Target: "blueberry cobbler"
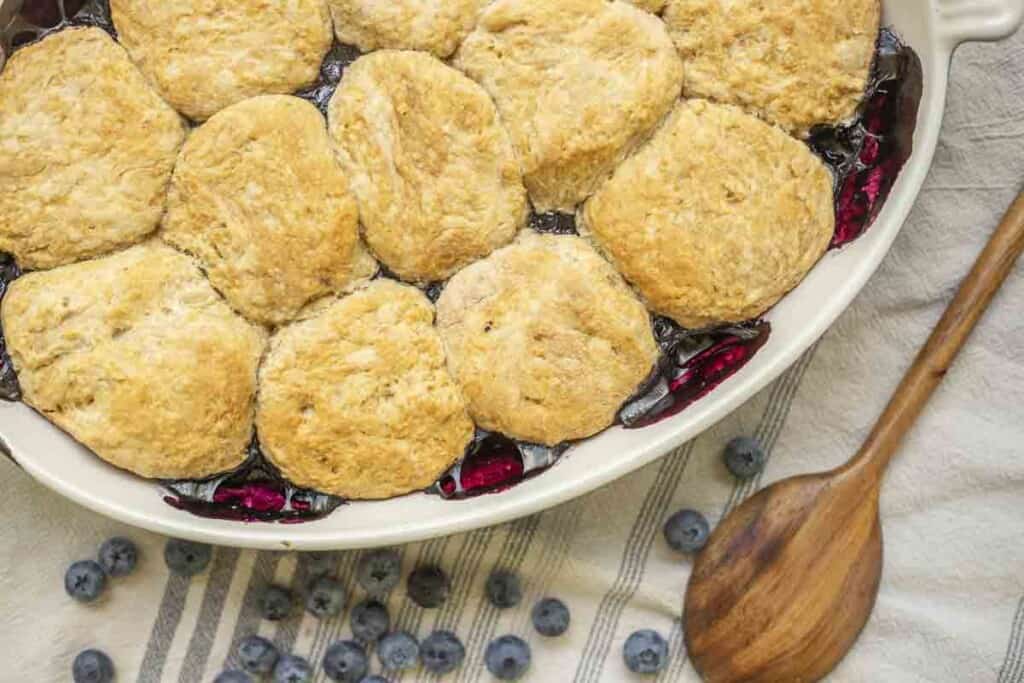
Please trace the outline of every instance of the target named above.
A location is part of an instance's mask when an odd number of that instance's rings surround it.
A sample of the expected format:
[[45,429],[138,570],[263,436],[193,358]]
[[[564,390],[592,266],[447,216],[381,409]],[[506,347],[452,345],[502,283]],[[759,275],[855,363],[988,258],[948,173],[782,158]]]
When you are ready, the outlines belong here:
[[425,489],[451,500],[501,490],[550,467],[572,444],[614,425],[637,430],[679,412],[734,374],[764,345],[771,330],[763,315],[800,281],[829,248],[841,248],[869,228],[910,152],[922,79],[918,57],[880,24],[879,0],[793,0],[785,2],[678,0],[393,0],[220,1],[27,0],[2,33],[7,60],[0,81],[0,396],[23,401],[112,465],[161,482],[167,503],[199,515],[296,523],[326,515],[344,500],[383,499]]

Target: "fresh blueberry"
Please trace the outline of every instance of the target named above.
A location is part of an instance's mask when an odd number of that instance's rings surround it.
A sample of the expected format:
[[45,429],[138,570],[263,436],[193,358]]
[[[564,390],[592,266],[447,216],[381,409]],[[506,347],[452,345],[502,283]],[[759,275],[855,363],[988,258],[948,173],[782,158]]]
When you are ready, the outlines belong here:
[[401,670],[415,667],[419,660],[419,646],[415,638],[407,632],[401,631],[391,633],[381,638],[378,644],[378,656],[383,667],[390,670]]
[[379,675],[371,675],[362,679],[359,683],[389,683],[389,681],[383,677]]
[[172,573],[185,576],[193,576],[205,570],[212,558],[212,547],[206,544],[197,543],[181,539],[172,538],[167,541],[164,552],[165,563]]
[[333,680],[343,683],[358,683],[363,680],[368,668],[368,660],[363,646],[353,641],[337,641],[327,648],[323,658],[323,668],[325,675]]
[[522,598],[522,591],[519,578],[515,573],[504,570],[496,570],[490,574],[485,585],[486,598],[497,608],[510,608],[518,605]]
[[80,602],[87,603],[94,601],[100,596],[106,586],[106,575],[99,563],[91,560],[82,560],[75,562],[67,569],[64,580],[65,589],[69,596]]
[[632,633],[625,642],[623,648],[623,655],[626,666],[635,673],[646,674],[656,673],[664,668],[668,660],[668,645],[662,636],[654,630],[644,629]]
[[367,643],[376,641],[390,629],[390,617],[386,607],[381,603],[373,599],[369,599],[357,604],[352,610],[350,615],[352,631],[355,637],[359,640]]
[[125,537],[114,537],[105,541],[100,547],[98,555],[99,563],[108,575],[114,577],[119,577],[128,575],[136,568],[138,553],[135,543]]
[[224,670],[215,678],[213,683],[253,683],[253,679],[248,673],[238,670]]
[[110,683],[114,678],[114,667],[110,658],[100,650],[88,649],[79,653],[72,662],[72,676],[74,683]]
[[294,605],[293,597],[290,591],[283,587],[275,585],[270,585],[266,589],[260,599],[260,606],[261,612],[264,618],[271,621],[278,621],[287,618],[290,614]]
[[315,616],[322,619],[337,616],[342,610],[345,604],[344,588],[340,582],[329,577],[322,577],[313,582],[310,588],[306,603],[306,609]]
[[293,655],[284,655],[278,661],[273,670],[273,679],[274,683],[309,683],[313,677],[313,669],[307,660],[301,657]]
[[368,594],[375,596],[383,596],[390,592],[399,582],[401,575],[401,558],[397,551],[390,549],[379,549],[364,554],[359,560],[356,576],[359,583]]
[[762,471],[766,462],[766,453],[757,440],[749,437],[738,437],[731,440],[727,445],[724,452],[724,460],[727,467],[734,476],[740,479],[750,479]]
[[279,657],[276,647],[268,639],[255,635],[250,635],[240,641],[237,648],[237,655],[240,666],[246,671],[255,674],[271,673]]
[[485,651],[485,663],[488,670],[497,678],[503,680],[517,680],[526,672],[530,665],[531,657],[530,649],[527,643],[520,638],[512,635],[503,635],[490,642]]
[[450,588],[448,578],[441,569],[434,566],[416,568],[408,577],[407,584],[409,597],[417,604],[425,608],[437,608],[446,601]]
[[544,636],[550,637],[559,636],[567,631],[570,621],[570,611],[563,601],[554,598],[544,598],[536,603],[531,613],[532,621],[537,632]]
[[420,645],[420,654],[424,668],[429,672],[436,674],[446,674],[459,667],[465,656],[465,648],[456,635],[449,631],[436,631],[425,638]]
[[299,565],[306,578],[314,580],[321,577],[329,575],[337,564],[337,558],[333,553],[312,552],[308,553],[303,553],[299,555]]
[[671,548],[682,553],[693,553],[698,551],[706,545],[711,530],[705,517],[695,510],[685,509],[677,512],[668,518],[664,525],[663,530],[666,541]]

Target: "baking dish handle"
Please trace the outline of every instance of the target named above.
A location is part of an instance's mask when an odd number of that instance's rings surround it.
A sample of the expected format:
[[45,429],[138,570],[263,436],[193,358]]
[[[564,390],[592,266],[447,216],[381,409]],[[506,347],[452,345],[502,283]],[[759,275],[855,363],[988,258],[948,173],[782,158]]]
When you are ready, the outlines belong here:
[[936,19],[940,36],[951,50],[961,43],[971,41],[991,41],[1003,39],[1014,33],[1024,20],[1024,0],[935,0]]

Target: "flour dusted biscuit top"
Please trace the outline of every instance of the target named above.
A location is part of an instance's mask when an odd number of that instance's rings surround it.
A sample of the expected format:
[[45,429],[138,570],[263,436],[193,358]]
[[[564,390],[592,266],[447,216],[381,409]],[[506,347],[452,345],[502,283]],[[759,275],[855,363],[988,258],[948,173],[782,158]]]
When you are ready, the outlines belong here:
[[328,0],[334,21],[335,31],[339,41],[355,45],[365,52],[382,48],[422,50],[443,58],[449,56],[475,25],[479,10],[491,0]]
[[470,413],[480,426],[521,440],[552,445],[568,440],[587,437],[611,425],[621,405],[650,373],[658,354],[647,311],[614,270],[583,240],[577,237],[542,235],[524,232],[515,243],[460,271],[448,283],[439,300],[437,323],[448,354],[448,364],[469,403]]
[[289,480],[300,486],[353,499],[387,498],[428,487],[461,456],[475,431],[462,398],[446,368],[442,344],[433,325],[434,308],[419,290],[387,280],[376,280],[367,287],[318,310],[316,315],[277,331],[261,370],[257,424],[264,452]]
[[554,209],[570,210],[592,192],[596,186],[635,145],[650,133],[679,97],[683,68],[664,26],[657,17],[623,2],[603,0],[497,0],[483,10],[477,28],[469,35],[456,54],[454,64],[484,86],[494,98],[518,154],[532,202],[539,212]]
[[354,246],[358,236],[358,212],[355,199],[349,192],[346,176],[332,152],[323,117],[311,103],[292,96],[274,95],[251,98],[218,112],[189,136],[174,171],[162,235],[166,241],[198,257],[213,284],[237,310],[256,323],[279,324],[292,318],[309,300],[343,289],[351,275]]
[[325,0],[190,0],[186,2],[147,0],[110,0],[112,18],[120,41],[165,98],[179,111],[196,121],[204,120],[220,109],[254,95],[291,93],[311,83],[317,78],[321,62],[332,43],[331,19]]
[[734,107],[693,100],[681,104],[649,143],[624,163],[582,208],[579,224],[619,270],[642,293],[651,308],[690,328],[747,320],[761,314],[801,280],[826,249],[834,230],[832,179],[824,164],[800,141]]
[[464,75],[427,54],[408,51],[381,51],[359,59],[348,68],[329,106],[329,128],[359,201],[364,236],[371,250],[401,278],[421,282],[444,279],[463,266],[510,242],[526,218],[527,204],[518,164],[507,134],[487,93]]
[[257,366],[265,345],[265,332],[239,318],[219,297],[190,258],[155,240],[106,257],[24,276],[13,283],[3,301],[0,318],[25,401],[109,463],[146,477],[171,478],[200,478],[230,469],[243,462],[252,435]]
[[136,242],[155,229],[164,208],[167,183],[185,133],[183,121],[147,84],[123,50],[99,28],[66,29],[15,52],[0,75],[0,251],[12,252],[22,268],[48,268],[95,256]]
[[865,91],[878,34],[880,15],[880,0],[794,0],[787,2],[766,2],[762,0],[669,0],[663,15],[684,62],[684,91],[689,95],[735,104],[801,136],[816,124],[833,124],[852,117]]

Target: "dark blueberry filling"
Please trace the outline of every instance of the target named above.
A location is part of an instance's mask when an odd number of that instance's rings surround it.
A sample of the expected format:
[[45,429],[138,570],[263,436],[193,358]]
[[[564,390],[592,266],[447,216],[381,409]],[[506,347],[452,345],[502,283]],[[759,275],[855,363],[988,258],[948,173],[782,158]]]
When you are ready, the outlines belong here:
[[356,47],[351,45],[335,42],[325,57],[322,63],[318,80],[312,85],[296,93],[298,97],[308,100],[318,107],[321,112],[326,115],[329,102],[336,89],[345,69],[363,54]]
[[15,20],[9,28],[13,32],[9,39],[10,48],[17,48],[35,41],[54,31],[71,26],[92,26],[100,28],[116,38],[116,33],[110,15],[109,0],[25,0]]
[[[7,352],[2,327],[0,327],[0,399],[11,401],[18,401],[21,397],[21,391],[13,365]],[[21,272],[11,255],[0,253],[0,304],[10,283],[20,276]]]
[[553,211],[540,213],[531,212],[528,221],[529,226],[536,231],[542,233],[568,235],[578,235],[574,214]]
[[478,430],[467,450],[466,456],[440,479],[430,491],[448,499],[465,499],[485,493],[495,493],[546,470],[568,449],[569,443],[552,447],[515,441],[500,434]]

